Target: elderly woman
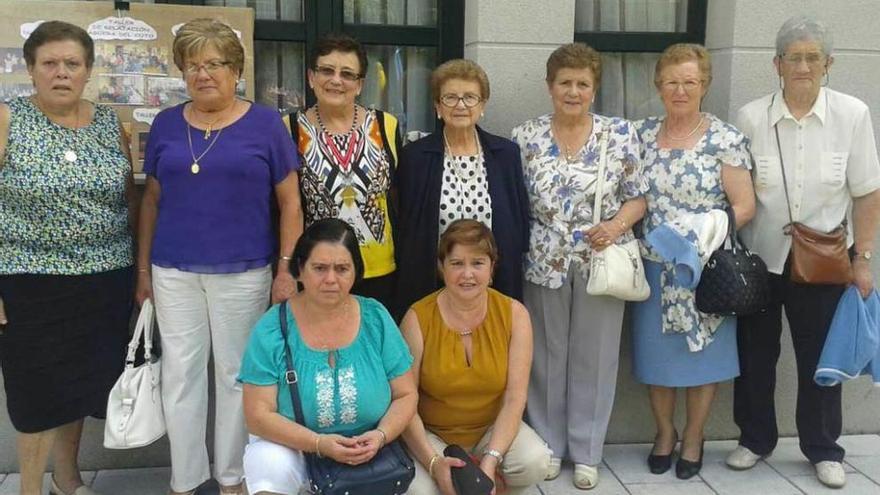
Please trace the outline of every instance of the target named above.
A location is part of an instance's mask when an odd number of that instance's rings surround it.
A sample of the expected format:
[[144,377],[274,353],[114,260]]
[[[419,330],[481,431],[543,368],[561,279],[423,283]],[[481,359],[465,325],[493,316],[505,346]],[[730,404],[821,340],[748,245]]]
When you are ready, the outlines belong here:
[[[675,44],[665,49],[655,67],[654,82],[665,109],[666,116],[649,118],[635,123],[644,146],[645,175],[651,188],[646,195],[648,211],[641,228],[650,241],[657,227],[677,225],[679,231],[697,230],[697,225],[683,218],[710,218],[710,212],[732,208],[738,228],[749,221],[754,213],[754,197],[749,173],[750,163],[746,138],[733,127],[714,116],[699,110],[712,78],[709,54],[703,46],[692,44]],[[652,473],[661,474],[671,467],[672,454],[679,437],[673,422],[677,388],[686,388],[686,420],[676,472],[677,478],[688,479],[697,474],[702,467],[704,428],[718,384],[739,374],[736,350],[736,318],[699,313],[695,306],[695,286],[676,283],[674,260],[666,260],[654,244],[642,242],[646,276],[652,291],[650,299],[633,306],[633,370],[636,380],[649,386],[650,403],[657,430],[654,447],[647,460]]]
[[482,68],[473,61],[459,59],[446,62],[433,71],[431,83],[435,107],[444,129],[403,148],[396,178],[400,209],[397,253],[398,265],[405,276],[398,279],[398,308],[405,309],[417,300],[441,287],[435,268],[437,240],[451,223],[461,217],[480,221],[493,230],[498,244],[498,266],[492,284],[493,288],[518,300],[522,300],[522,268],[523,254],[528,248],[528,201],[524,185],[519,151],[515,144],[504,138],[490,134],[477,126],[490,95],[488,78]]
[[41,495],[43,475],[50,452],[54,459],[51,491],[57,495],[95,493],[84,485],[76,462],[84,416],[104,416],[108,392],[121,372],[131,306],[132,254],[128,199],[131,185],[131,171],[127,144],[115,112],[81,99],[94,62],[94,42],[83,29],[62,21],[42,22],[24,42],[24,57],[34,85],[34,96],[12,99],[7,106],[0,103],[0,292],[8,317],[0,328],[0,356],[9,415],[16,430],[21,483],[20,494]]
[[291,124],[303,166],[300,177],[300,185],[304,201],[305,225],[326,218],[339,218],[350,224],[356,232],[365,266],[364,276],[352,292],[377,299],[387,307],[392,308],[395,272],[395,237],[392,231],[396,215],[390,192],[400,141],[396,117],[387,113],[363,107],[355,102],[361,91],[368,64],[365,50],[356,40],[345,35],[331,34],[317,42],[311,54],[307,80],[317,100],[314,106],[296,115]]
[[[180,27],[173,44],[174,62],[183,74],[191,101],[160,112],[152,125],[144,167],[148,178],[142,204],[138,259],[138,302],[153,294],[163,346],[162,390],[172,461],[171,493],[190,493],[210,476],[206,438],[209,358],[214,355],[216,414],[214,442],[214,473],[223,493],[241,493],[242,457],[247,440],[240,391],[235,381],[249,332],[269,304],[270,286],[275,299],[287,297],[295,285],[286,265],[301,227],[296,170],[298,164],[295,148],[277,111],[235,98],[235,88],[244,66],[244,51],[234,31],[220,21],[199,18]],[[280,242],[272,225],[271,201],[277,201],[280,212]],[[273,286],[271,265],[282,252]]]
[[[590,107],[602,76],[600,54],[580,42],[556,48],[547,61],[546,81],[554,112],[523,123],[513,130],[513,139],[522,151],[525,180],[530,202],[531,230],[529,251],[526,257],[524,299],[533,320],[535,349],[527,409],[530,423],[549,444],[554,454],[548,479],[558,476],[562,458],[575,462],[574,485],[584,490],[598,484],[598,470],[615,391],[624,301],[606,296],[591,296],[586,293],[591,251],[600,251],[614,243],[624,243],[634,239],[630,227],[644,215],[645,203],[642,194],[648,189],[642,175],[639,144],[635,130],[628,121],[591,114]],[[605,181],[600,224],[593,225],[593,211],[601,141],[607,142]]]
[[405,442],[417,460],[416,476],[408,493],[415,495],[455,495],[451,480],[451,468],[463,466],[462,461],[442,454],[447,444],[457,444],[480,458],[479,466],[491,480],[498,471],[503,477],[509,493],[523,493],[527,488],[544,479],[550,460],[550,453],[544,442],[522,419],[526,400],[532,354],[532,332],[527,310],[521,303],[489,287],[499,257],[493,235],[484,223],[471,219],[459,219],[449,224],[440,238],[436,259],[445,286],[415,303],[405,315],[401,327],[414,358],[413,370],[419,387],[418,413],[404,433]]
[[[387,310],[374,299],[353,295],[349,292],[364,274],[357,236],[350,226],[337,218],[315,221],[306,229],[297,243],[291,264],[291,273],[303,288],[284,305],[274,306],[256,324],[246,350],[239,379],[244,385],[244,408],[251,439],[243,458],[249,494],[297,495],[301,487],[309,487],[303,452],[311,452],[343,463],[356,465],[369,461],[383,445],[400,435],[416,411],[417,395],[411,368],[412,358],[399,331]],[[293,357],[305,424],[296,424],[286,375],[285,344]],[[282,337],[278,313],[284,307],[289,330],[286,342]]]
[[819,387],[812,380],[843,285],[808,285],[789,280],[790,239],[783,230],[792,219],[826,233],[838,227],[852,208],[850,240],[853,259],[854,283],[865,297],[874,286],[870,264],[880,211],[880,166],[868,107],[858,99],[823,86],[833,61],[830,34],[822,23],[799,16],[786,21],[777,33],[774,65],[783,88],[746,105],[738,113],[737,124],[752,141],[758,209],[753,223],[746,229],[744,239],[767,263],[775,301],[767,312],[740,319],[739,336],[741,375],[736,381],[734,400],[735,421],[742,431],[738,446],[726,460],[734,469],[747,469],[774,450],[778,439],[774,403],[775,368],[780,352],[781,310],[784,305],[792,336],[798,371],[797,425],[802,453],[814,464],[819,481],[831,487],[841,487],[846,482],[843,465],[844,449],[837,442],[842,427],[841,386]]

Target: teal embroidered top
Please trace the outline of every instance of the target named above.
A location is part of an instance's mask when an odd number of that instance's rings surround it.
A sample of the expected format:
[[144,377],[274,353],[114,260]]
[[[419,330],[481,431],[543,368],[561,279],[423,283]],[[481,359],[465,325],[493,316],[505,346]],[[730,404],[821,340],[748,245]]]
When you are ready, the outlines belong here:
[[[360,307],[361,321],[357,336],[349,346],[332,351],[315,350],[307,346],[300,336],[296,320],[288,308],[288,344],[292,352],[306,427],[320,433],[334,433],[346,436],[354,436],[374,428],[385,414],[391,402],[390,381],[402,375],[410,369],[413,359],[400,331],[385,308],[375,299],[356,296]],[[277,409],[280,414],[294,421],[294,415],[288,386],[285,380],[286,364],[279,319],[279,305],[274,305],[256,324],[246,349],[238,378],[240,382],[262,386],[277,386]],[[328,352],[335,352],[335,367],[329,367]]]
[[[130,164],[120,145],[120,130],[117,116],[111,108],[95,105],[93,123],[76,130],[63,127],[51,122],[28,97],[14,99],[9,102],[10,122],[5,158],[0,169],[0,274],[18,274],[22,273],[72,275],[95,273],[127,267],[133,263],[132,246],[126,197],[126,184],[131,171]],[[76,154],[75,162],[66,160],[64,154],[70,150]]]

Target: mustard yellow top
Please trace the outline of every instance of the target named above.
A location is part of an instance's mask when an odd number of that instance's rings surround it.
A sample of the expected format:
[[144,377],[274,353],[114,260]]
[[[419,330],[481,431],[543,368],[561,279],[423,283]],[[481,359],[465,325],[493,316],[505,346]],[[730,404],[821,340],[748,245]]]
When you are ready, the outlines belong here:
[[421,362],[418,412],[426,428],[448,443],[455,443],[471,449],[494,422],[500,410],[507,381],[508,359],[512,320],[512,299],[490,288],[488,298],[488,310],[484,322],[472,331],[472,363],[468,365],[463,343],[458,333],[446,325],[442,318],[437,302],[439,291],[430,294],[412,306],[420,325],[424,346]]

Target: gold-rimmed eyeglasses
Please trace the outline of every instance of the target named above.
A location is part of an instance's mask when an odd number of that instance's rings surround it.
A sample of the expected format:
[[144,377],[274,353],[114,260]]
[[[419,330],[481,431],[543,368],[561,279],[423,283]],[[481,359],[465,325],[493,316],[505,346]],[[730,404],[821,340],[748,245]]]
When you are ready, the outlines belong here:
[[467,93],[461,96],[449,93],[450,94],[445,94],[440,97],[440,103],[446,107],[453,108],[457,106],[459,102],[463,103],[466,108],[473,108],[483,101],[481,97],[472,93]]
[[314,68],[314,72],[324,78],[329,79],[334,77],[338,73],[341,79],[347,82],[355,82],[361,79],[361,75],[354,71],[346,69],[342,69],[337,72],[336,68],[331,66],[318,66]]
[[676,91],[679,87],[683,88],[688,93],[692,92],[698,89],[702,84],[702,80],[690,80],[680,81],[669,80],[661,82],[661,88],[666,91],[672,92]]
[[200,64],[189,64],[184,67],[184,73],[188,76],[196,75],[203,69],[209,74],[213,74],[222,68],[228,66],[231,62],[219,60],[213,60]]

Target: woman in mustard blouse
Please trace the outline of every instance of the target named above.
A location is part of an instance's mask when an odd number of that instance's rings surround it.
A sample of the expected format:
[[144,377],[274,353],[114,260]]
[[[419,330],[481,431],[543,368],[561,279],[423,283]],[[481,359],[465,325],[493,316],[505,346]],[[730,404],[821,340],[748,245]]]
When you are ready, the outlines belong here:
[[447,444],[457,444],[480,459],[480,468],[491,478],[496,478],[496,470],[503,476],[508,494],[516,494],[544,479],[550,462],[550,452],[543,440],[521,420],[526,401],[532,354],[532,330],[527,310],[521,303],[489,287],[498,256],[495,241],[489,228],[475,220],[463,219],[452,222],[440,239],[438,249],[438,265],[445,287],[416,302],[405,315],[401,327],[414,359],[413,370],[419,389],[418,412],[403,435],[407,446],[417,462],[415,478],[407,493],[416,495],[437,494],[454,495],[450,474],[450,467],[461,467],[462,461],[441,455]]

